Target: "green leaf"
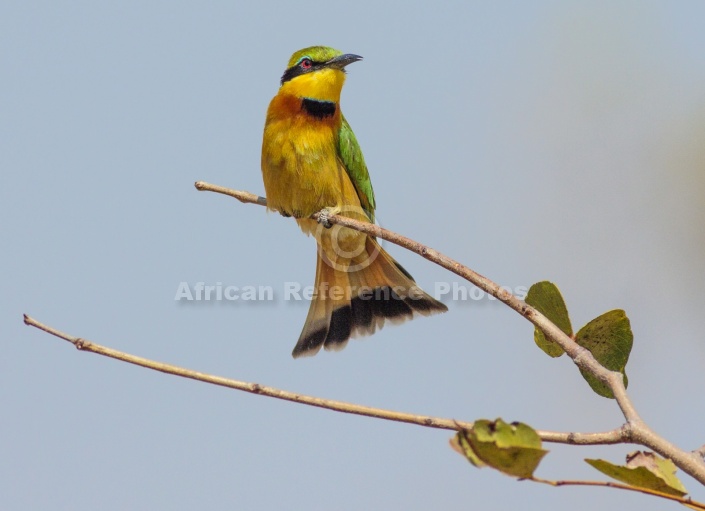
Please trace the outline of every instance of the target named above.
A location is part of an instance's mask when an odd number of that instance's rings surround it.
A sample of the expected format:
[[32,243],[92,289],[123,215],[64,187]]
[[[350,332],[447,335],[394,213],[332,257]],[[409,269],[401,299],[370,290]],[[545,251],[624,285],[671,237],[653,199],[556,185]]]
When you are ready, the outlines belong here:
[[542,449],[540,437],[530,426],[520,423],[506,424],[501,418],[493,422],[486,420],[479,420],[475,422],[472,429],[459,431],[451,442],[454,449],[464,455],[476,467],[490,466],[508,475],[520,478],[527,478],[532,476],[539,463],[548,451]]
[[627,455],[627,462],[625,466],[615,465],[607,461],[596,459],[585,459],[587,463],[608,476],[635,487],[645,488],[681,497],[688,493],[682,483],[675,475],[676,468],[672,461],[662,458],[651,452],[636,451]]
[[[589,350],[598,362],[609,370],[621,372],[624,377],[624,383],[627,387],[628,381],[625,369],[633,343],[633,335],[628,318],[623,310],[612,310],[592,320],[579,331],[576,336],[576,342],[581,346]],[[603,383],[591,374],[581,369],[581,373],[594,391],[603,397],[614,398],[612,391]]]
[[451,438],[450,443],[452,448],[457,452],[464,456],[475,466],[479,468],[486,466],[475,454],[471,446],[468,441],[467,436],[464,432],[461,431]]
[[[570,320],[566,306],[562,296],[556,285],[548,281],[542,281],[531,286],[525,299],[526,303],[535,308],[555,324],[567,335],[572,336],[573,332]],[[554,342],[547,339],[541,330],[535,327],[534,332],[534,339],[537,345],[546,353],[552,357],[560,357],[564,352],[562,348]]]

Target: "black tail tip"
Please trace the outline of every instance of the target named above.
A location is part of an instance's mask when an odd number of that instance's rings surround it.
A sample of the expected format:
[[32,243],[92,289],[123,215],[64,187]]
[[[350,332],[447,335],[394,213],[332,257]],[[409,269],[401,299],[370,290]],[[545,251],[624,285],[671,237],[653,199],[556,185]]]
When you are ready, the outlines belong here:
[[369,293],[353,298],[350,303],[334,310],[326,324],[318,323],[314,329],[306,324],[292,353],[293,358],[312,356],[318,353],[322,347],[327,350],[338,351],[344,348],[351,337],[371,335],[383,327],[386,321],[396,324],[412,319],[417,315],[427,316],[448,311],[446,305],[417,288],[417,292],[409,293],[403,297],[396,293],[392,288],[385,286],[373,290]]

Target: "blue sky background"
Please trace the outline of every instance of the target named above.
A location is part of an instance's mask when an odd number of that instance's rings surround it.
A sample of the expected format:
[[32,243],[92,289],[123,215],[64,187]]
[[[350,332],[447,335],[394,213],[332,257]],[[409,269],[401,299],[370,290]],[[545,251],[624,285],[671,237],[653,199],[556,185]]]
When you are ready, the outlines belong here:
[[[657,509],[667,505],[642,496],[601,489],[552,488],[516,482],[495,472],[475,469],[448,448],[449,432],[337,414],[188,381],[73,350],[68,344],[22,325],[22,312],[69,333],[131,353],[207,372],[317,396],[441,417],[521,420],[541,429],[600,432],[621,424],[616,404],[593,394],[568,359],[551,360],[534,346],[531,325],[496,301],[448,301],[450,313],[386,329],[369,339],[352,341],[344,351],[295,361],[290,356],[309,304],[283,300],[284,282],[313,283],[315,248],[290,219],[192,188],[197,179],[263,194],[259,163],[264,113],[291,52],[320,43],[365,56],[350,68],[342,106],[360,141],[373,178],[381,225],[426,243],[512,289],[549,278],[562,288],[576,329],[606,310],[625,308],[636,338],[628,370],[631,394],[644,419],[675,443],[690,450],[705,443],[703,431],[705,242],[705,4],[696,1],[304,2],[3,2],[0,6],[0,228],[3,291],[0,295],[0,469],[2,509],[439,509]],[[553,445],[538,474],[548,478],[601,478],[581,458],[600,456],[619,463],[631,447],[573,448]],[[271,302],[176,302],[179,282],[210,284],[272,286],[277,299]],[[427,290],[459,280],[411,253],[387,247]],[[703,488],[683,476],[695,499],[705,500]]]

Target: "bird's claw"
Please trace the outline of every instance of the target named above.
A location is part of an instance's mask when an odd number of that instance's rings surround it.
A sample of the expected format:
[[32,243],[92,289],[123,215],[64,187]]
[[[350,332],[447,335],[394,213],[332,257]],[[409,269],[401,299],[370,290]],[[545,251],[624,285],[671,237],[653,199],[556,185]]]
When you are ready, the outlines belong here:
[[322,225],[327,229],[329,229],[334,225],[329,221],[329,217],[334,213],[328,208],[324,208],[319,212],[318,217],[318,223]]

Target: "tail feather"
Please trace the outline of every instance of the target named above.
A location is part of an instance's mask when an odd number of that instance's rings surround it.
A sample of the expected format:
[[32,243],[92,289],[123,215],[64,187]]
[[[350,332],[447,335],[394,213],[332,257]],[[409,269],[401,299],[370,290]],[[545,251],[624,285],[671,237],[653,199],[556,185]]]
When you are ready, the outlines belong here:
[[347,304],[334,309],[330,317],[330,323],[328,333],[323,344],[329,349],[342,349],[351,336],[354,320],[352,305]]
[[370,300],[363,300],[357,297],[351,300],[351,305],[353,317],[355,324],[355,333],[359,333],[361,335],[370,335],[375,332],[379,324],[379,317],[375,315],[372,304]]
[[292,354],[295,358],[314,355],[323,347],[327,350],[341,350],[350,338],[361,335],[370,335],[382,328],[386,321],[397,324],[413,318],[416,314],[425,316],[447,311],[447,307],[420,289],[407,271],[399,265],[374,239],[367,237],[364,254],[350,263],[363,263],[358,270],[348,269],[332,264],[319,254],[316,272],[315,292],[304,327]]
[[[331,313],[325,309],[329,303],[325,300],[318,300],[314,298],[311,302],[305,325],[295,349],[292,355],[297,358],[300,354],[311,352],[313,354],[318,351],[327,338]],[[317,262],[315,282],[318,283],[325,277],[321,274],[324,269],[319,258]],[[318,289],[318,284],[315,288]]]

